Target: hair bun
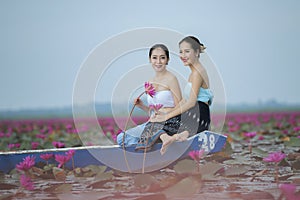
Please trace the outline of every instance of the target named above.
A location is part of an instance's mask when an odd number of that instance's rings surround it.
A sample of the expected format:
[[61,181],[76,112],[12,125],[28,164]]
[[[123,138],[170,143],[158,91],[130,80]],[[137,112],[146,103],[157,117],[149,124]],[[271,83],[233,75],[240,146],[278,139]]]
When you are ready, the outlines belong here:
[[200,45],[200,53],[204,53],[206,48],[201,42]]
[[188,36],[184,38],[178,43],[181,44],[182,42],[186,42],[190,44],[191,44],[192,48],[196,51],[199,50],[199,53],[203,53],[206,51],[203,51],[207,48],[199,41],[199,39],[194,36]]

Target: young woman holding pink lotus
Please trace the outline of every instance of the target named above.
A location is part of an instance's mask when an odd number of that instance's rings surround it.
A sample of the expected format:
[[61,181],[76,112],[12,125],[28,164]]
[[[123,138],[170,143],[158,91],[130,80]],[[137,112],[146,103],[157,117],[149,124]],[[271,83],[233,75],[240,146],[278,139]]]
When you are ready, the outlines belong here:
[[[150,48],[149,53],[149,60],[155,72],[155,76],[148,82],[155,88],[155,92],[154,96],[147,94],[147,105],[139,98],[135,99],[134,104],[141,109],[150,114],[152,110],[157,113],[167,113],[171,111],[177,106],[182,99],[181,91],[177,77],[171,72],[167,70],[167,66],[170,59],[169,56],[169,50],[165,45],[161,44],[156,44]],[[180,118],[175,117],[164,123],[152,123],[150,122],[139,125],[126,131],[124,139],[124,146],[137,145],[136,150],[142,149],[149,148],[159,139],[160,135],[166,132],[171,135],[177,133],[178,129],[180,125]],[[123,138],[124,134],[122,131],[117,137],[117,142],[119,145],[123,145]],[[159,130],[159,134],[156,134]]]

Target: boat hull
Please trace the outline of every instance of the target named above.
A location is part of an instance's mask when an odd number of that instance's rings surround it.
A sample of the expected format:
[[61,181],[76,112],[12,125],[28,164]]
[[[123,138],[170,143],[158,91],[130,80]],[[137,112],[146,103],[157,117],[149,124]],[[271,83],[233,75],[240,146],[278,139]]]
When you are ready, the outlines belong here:
[[[48,153],[57,154],[64,154],[71,149],[76,151],[73,157],[74,165],[76,167],[84,167],[90,165],[104,165],[109,168],[124,172],[138,173],[145,172],[149,172],[159,170],[172,164],[177,160],[187,157],[190,151],[204,149],[205,154],[210,154],[222,151],[227,139],[226,136],[209,131],[204,131],[189,138],[183,142],[175,142],[169,146],[165,154],[161,155],[159,151],[161,147],[161,143],[155,144],[152,149],[145,154],[144,151],[135,151],[135,146],[126,147],[125,150],[119,145],[103,146],[92,146],[68,148],[34,150],[29,150],[10,152],[0,152],[0,170],[4,173],[8,173],[15,168],[17,164],[21,162],[26,156],[34,156],[36,163],[45,161],[40,158],[40,155]],[[65,164],[65,167],[72,168],[72,162],[70,161]],[[53,158],[49,163],[57,163]]]

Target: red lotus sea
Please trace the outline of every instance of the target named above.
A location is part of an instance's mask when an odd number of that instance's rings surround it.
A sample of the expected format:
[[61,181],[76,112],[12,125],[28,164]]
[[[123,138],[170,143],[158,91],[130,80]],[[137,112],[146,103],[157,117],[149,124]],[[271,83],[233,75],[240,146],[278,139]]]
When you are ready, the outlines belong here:
[[[16,168],[9,173],[0,173],[0,199],[148,199],[294,199],[300,199],[300,111],[288,111],[286,112],[232,113],[227,114],[221,134],[228,135],[227,143],[222,152],[202,157],[191,151],[191,157],[177,162],[174,166],[150,173],[144,174],[135,174],[123,173],[101,166],[90,166],[83,168],[68,169],[63,167],[66,162],[72,162],[72,156],[77,152],[70,152],[59,158],[44,155],[45,164],[35,163],[34,157],[20,162]],[[77,131],[86,134],[84,145],[95,145],[100,142],[93,139],[98,133],[88,123],[76,128],[72,118],[51,119],[0,120],[0,152],[23,150],[74,147],[83,145]],[[97,119],[104,133],[113,143],[117,135],[123,127],[114,118],[105,117]],[[148,120],[144,117],[134,117],[133,121],[138,124]],[[55,159],[57,163],[48,164],[46,159]],[[125,123],[126,118],[117,120]]]

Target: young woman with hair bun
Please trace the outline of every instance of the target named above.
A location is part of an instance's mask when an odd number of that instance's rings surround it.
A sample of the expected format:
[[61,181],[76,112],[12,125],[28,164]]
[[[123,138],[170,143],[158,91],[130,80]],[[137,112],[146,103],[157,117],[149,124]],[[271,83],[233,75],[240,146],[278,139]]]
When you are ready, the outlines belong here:
[[210,110],[209,106],[211,105],[213,97],[213,93],[210,89],[209,78],[206,70],[200,61],[200,54],[203,53],[206,48],[196,37],[192,36],[188,36],[179,41],[179,54],[184,66],[189,67],[190,72],[187,83],[183,91],[183,99],[176,108],[169,112],[165,114],[161,113],[151,117],[151,122],[164,122],[173,117],[180,116],[181,120],[181,125],[178,134],[171,135],[165,134],[160,136],[163,143],[161,150],[161,154],[164,154],[168,146],[175,141],[184,141],[190,136],[203,131],[209,129],[211,120],[210,117]]

